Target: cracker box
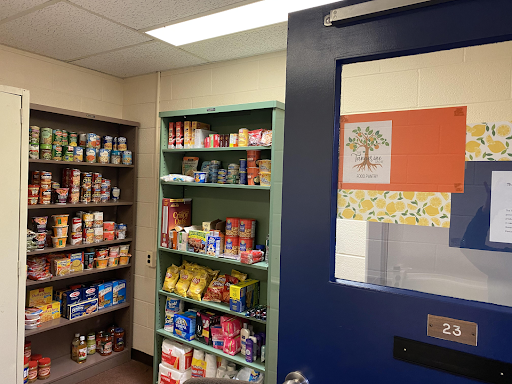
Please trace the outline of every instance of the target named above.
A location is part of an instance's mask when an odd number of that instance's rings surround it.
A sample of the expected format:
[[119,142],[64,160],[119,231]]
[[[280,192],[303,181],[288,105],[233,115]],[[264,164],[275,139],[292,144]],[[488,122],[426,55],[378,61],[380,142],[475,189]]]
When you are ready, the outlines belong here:
[[196,340],[197,340],[207,345],[212,345],[211,328],[216,325],[220,324],[220,316],[213,312],[204,310],[197,311],[196,320]]
[[169,122],[168,135],[168,149],[175,149],[176,147],[176,134],[175,123],[173,122]]
[[70,320],[83,316],[91,314],[98,311],[98,299],[92,299],[90,300],[84,301],[73,304],[67,306],[66,311],[66,318]]
[[189,341],[195,339],[196,323],[196,311],[188,311],[182,314],[175,314],[174,317],[174,331],[173,329],[174,334],[184,339]]
[[70,264],[70,271],[71,273],[83,271],[84,267],[84,263],[83,262],[84,256],[83,252],[75,252],[77,253],[73,253],[69,254]]
[[237,312],[243,312],[257,305],[259,297],[259,280],[249,279],[244,281],[237,284],[232,284],[230,287],[230,310]]
[[26,307],[35,307],[40,305],[51,304],[53,295],[53,286],[46,287],[32,290],[27,292],[27,300]]
[[37,308],[41,310],[42,310],[42,312],[40,316],[40,320],[41,322],[45,322],[53,320],[61,317],[60,304],[60,302],[56,301],[52,301],[52,303],[39,306],[35,307]]
[[87,287],[83,287],[81,290],[82,294],[81,295],[82,300],[85,301],[98,298],[98,290],[97,286],[93,285],[94,286]]
[[126,302],[126,281],[124,280],[117,280],[112,282],[112,293],[113,297],[112,301],[112,305],[117,305]]
[[98,291],[98,309],[102,309],[107,308],[112,306],[113,296],[112,288],[112,284],[113,283],[109,282],[107,283],[99,284],[97,285]]
[[176,149],[183,149],[184,141],[184,129],[183,122],[177,122],[175,123],[176,141]]
[[190,230],[188,236],[188,251],[192,252],[205,254],[206,250],[207,238],[210,233],[206,231]]

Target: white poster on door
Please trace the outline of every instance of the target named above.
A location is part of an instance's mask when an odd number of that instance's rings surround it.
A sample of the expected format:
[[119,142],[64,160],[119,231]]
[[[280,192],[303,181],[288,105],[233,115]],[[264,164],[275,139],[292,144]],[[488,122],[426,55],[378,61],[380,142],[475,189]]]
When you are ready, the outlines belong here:
[[489,239],[491,242],[512,243],[512,171],[493,171],[492,174],[491,200],[490,215],[490,222]]
[[358,123],[345,123],[344,128],[343,183],[389,184],[391,171],[391,154],[392,120],[387,121],[364,122]]

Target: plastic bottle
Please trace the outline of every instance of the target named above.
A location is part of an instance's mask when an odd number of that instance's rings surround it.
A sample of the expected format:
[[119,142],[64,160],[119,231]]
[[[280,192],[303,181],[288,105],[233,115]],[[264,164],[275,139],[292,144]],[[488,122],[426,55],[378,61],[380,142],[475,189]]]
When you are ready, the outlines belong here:
[[72,339],[71,348],[71,359],[77,362],[78,362],[78,346],[80,343],[80,334],[78,333],[76,333],[73,340]]
[[245,358],[246,362],[252,363],[253,361],[253,342],[252,338],[248,338],[246,341],[246,343]]
[[244,356],[245,355],[246,345],[246,341],[250,336],[250,331],[247,323],[245,323],[243,324],[243,328],[241,331],[241,352]]
[[248,340],[251,340],[252,342],[252,347],[253,361],[256,361],[258,356],[257,353],[257,344],[258,342],[256,337],[254,336],[250,336]]
[[77,362],[80,363],[80,364],[85,362],[87,358],[87,345],[85,341],[85,336],[80,336],[80,343],[78,346],[78,358]]
[[261,354],[261,363],[264,363],[265,361],[265,356],[266,346],[264,345],[262,345]]

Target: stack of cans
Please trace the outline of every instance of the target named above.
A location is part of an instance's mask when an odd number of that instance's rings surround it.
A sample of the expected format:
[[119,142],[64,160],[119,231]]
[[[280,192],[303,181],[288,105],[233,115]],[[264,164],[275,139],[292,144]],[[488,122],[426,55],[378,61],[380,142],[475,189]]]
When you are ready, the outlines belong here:
[[37,126],[30,126],[29,133],[29,158],[32,159],[39,159],[39,147],[40,143],[39,140],[40,132],[40,128]]
[[211,160],[209,166],[209,172],[208,176],[209,182],[213,183],[217,183],[218,181],[218,175],[220,164],[221,164],[220,161],[216,160]]
[[227,182],[227,170],[225,169],[219,169],[218,174],[218,179],[217,183],[222,184],[226,184]]
[[239,184],[243,185],[247,185],[247,159],[240,159],[239,162]]
[[240,168],[239,164],[235,164],[233,163],[228,165],[227,176],[227,183],[230,184],[238,184],[239,182],[239,172]]

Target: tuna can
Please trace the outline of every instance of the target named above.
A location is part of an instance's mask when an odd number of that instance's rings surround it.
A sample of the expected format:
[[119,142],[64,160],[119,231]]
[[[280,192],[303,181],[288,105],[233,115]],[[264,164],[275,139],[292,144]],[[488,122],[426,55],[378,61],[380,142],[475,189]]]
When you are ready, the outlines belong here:
[[222,184],[226,184],[227,180],[227,171],[224,169],[219,169],[218,174],[218,179],[217,183]]
[[39,159],[39,145],[31,145],[33,144],[29,145],[29,159]]
[[75,132],[68,132],[68,145],[75,147],[78,146],[78,134]]
[[111,163],[114,164],[121,164],[121,152],[117,150],[112,150],[111,155]]
[[50,128],[43,128],[41,129],[40,140],[40,144],[51,145],[52,145],[53,141],[52,137],[53,133],[52,129]]
[[242,172],[247,172],[247,159],[243,158],[244,159],[239,159],[239,171]]
[[104,164],[105,164],[109,163],[110,157],[110,150],[108,149],[99,149],[99,153],[98,162]]
[[252,238],[240,238],[239,241],[239,248],[240,252],[251,251],[253,250],[254,246],[254,239]]
[[239,176],[239,184],[242,185],[247,185],[247,172],[244,172],[240,171]]
[[230,217],[226,218],[226,236],[234,236],[238,237],[239,235],[240,219],[238,218],[237,218]]
[[254,238],[256,233],[256,220],[252,219],[240,219],[240,225],[239,234],[240,238]]
[[52,133],[53,133],[53,137],[52,142],[53,145],[62,145],[62,130],[56,129],[54,129]]
[[240,168],[240,165],[238,164],[232,163],[228,165],[228,171],[236,170],[238,172]]
[[241,147],[248,147],[249,145],[249,130],[246,128],[240,128],[238,134],[238,146]]
[[64,148],[63,159],[65,161],[73,161],[74,157],[74,149],[75,147],[67,145],[62,148]]
[[87,133],[86,136],[86,147],[89,148],[96,148],[96,143],[97,135],[94,133]]
[[40,141],[40,127],[36,126],[30,126],[29,129],[29,143],[32,145],[39,145]]
[[58,144],[54,144],[52,147],[52,160],[57,161],[61,161],[62,159],[62,145]]
[[85,133],[80,133],[79,135],[78,146],[83,147],[85,147],[87,142],[87,134]]
[[68,131],[64,130],[62,130],[62,145],[65,146],[69,145],[68,136]]
[[96,163],[96,156],[97,158],[96,148],[87,147],[86,149],[86,153],[85,155],[87,164],[88,163]]
[[132,163],[132,152],[128,150],[124,150],[122,153],[122,163],[125,165],[131,165]]
[[126,151],[127,149],[127,141],[125,137],[118,137],[117,140],[117,150],[122,151]]
[[82,146],[78,146],[76,147],[72,147],[74,148],[73,159],[76,162],[83,162],[83,148]]
[[111,136],[103,136],[102,143],[103,141],[103,148],[105,149],[112,150],[113,142],[113,137]]
[[229,255],[238,255],[239,253],[239,237],[235,236],[226,236],[225,239],[225,253]]

